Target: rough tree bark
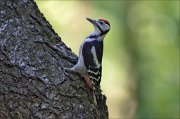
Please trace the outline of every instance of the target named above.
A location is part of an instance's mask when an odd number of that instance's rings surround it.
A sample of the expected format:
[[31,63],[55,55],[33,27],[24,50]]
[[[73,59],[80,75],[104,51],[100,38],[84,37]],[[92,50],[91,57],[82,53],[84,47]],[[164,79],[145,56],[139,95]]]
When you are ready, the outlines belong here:
[[103,119],[108,117],[108,113],[106,103],[106,99],[104,95],[102,95],[103,99],[103,106],[98,108],[93,105],[93,97],[92,92],[88,90],[86,84],[78,74],[68,73],[68,74],[64,72],[63,68],[73,66],[77,60],[77,56],[62,42],[60,37],[56,34],[49,23],[48,23],[40,12],[33,0],[0,0],[0,119],[25,119],[29,118],[33,119],[38,118],[44,119],[63,118],[85,118],[83,119],[99,118]]

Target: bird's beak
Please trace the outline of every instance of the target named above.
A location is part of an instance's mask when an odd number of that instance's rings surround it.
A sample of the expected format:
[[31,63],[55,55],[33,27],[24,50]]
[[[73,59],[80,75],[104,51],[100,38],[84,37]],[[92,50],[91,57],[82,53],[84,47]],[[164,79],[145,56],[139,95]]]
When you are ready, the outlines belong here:
[[94,20],[90,18],[85,18],[94,25],[96,25],[96,20]]

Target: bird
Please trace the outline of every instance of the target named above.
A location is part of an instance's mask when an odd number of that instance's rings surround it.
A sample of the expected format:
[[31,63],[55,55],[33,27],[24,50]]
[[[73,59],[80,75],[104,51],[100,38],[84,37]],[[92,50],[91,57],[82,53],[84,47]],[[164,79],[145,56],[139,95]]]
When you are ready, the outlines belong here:
[[66,68],[66,70],[69,70],[78,73],[83,77],[86,82],[89,89],[92,89],[94,94],[96,98],[96,104],[97,102],[97,98],[99,98],[97,92],[101,91],[100,89],[100,85],[102,73],[102,67],[103,49],[103,41],[105,37],[110,30],[110,25],[109,21],[106,20],[101,18],[96,20],[90,18],[86,18],[94,27],[94,31],[87,36],[84,40],[80,46],[79,51],[78,62],[71,68]]

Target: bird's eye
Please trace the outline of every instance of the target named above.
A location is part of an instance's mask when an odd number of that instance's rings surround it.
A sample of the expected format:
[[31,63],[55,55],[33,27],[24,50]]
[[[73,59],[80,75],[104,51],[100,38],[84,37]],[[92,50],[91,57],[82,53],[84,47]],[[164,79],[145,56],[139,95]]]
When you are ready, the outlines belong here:
[[98,22],[102,25],[103,23],[103,21]]

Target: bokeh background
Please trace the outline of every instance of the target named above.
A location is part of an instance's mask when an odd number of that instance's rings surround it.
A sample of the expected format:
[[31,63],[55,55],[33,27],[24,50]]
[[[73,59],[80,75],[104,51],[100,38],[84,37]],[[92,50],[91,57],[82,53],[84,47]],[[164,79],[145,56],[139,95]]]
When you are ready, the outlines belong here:
[[109,111],[109,118],[136,118],[169,119],[178,119],[180,114],[180,98],[179,63],[180,17],[180,2],[175,0],[164,1],[162,0],[147,0],[127,1],[123,0],[117,1],[110,0],[102,1],[86,1],[80,0],[80,1],[42,0],[35,0],[39,8],[46,18],[52,25],[54,29],[59,35],[68,47],[70,47],[74,53],[78,54],[79,47],[84,38],[92,32],[93,27],[85,18],[87,17],[96,19],[101,18],[107,19],[111,24],[111,30],[106,37],[104,41],[103,72],[102,81],[101,85],[103,92],[107,97],[107,103]]

